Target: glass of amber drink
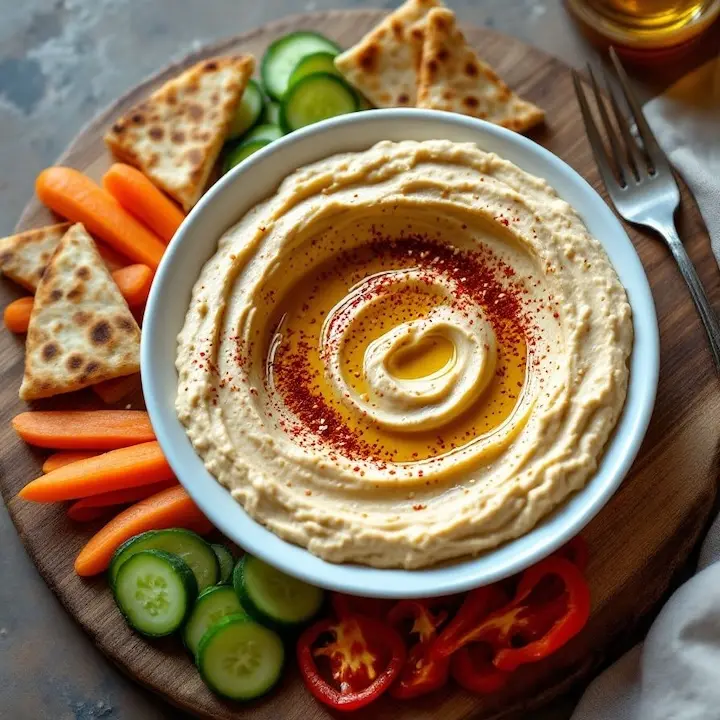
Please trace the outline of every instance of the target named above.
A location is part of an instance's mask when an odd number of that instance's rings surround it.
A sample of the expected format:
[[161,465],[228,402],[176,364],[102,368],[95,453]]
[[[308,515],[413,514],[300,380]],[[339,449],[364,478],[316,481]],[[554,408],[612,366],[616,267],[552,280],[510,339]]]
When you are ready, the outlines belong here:
[[697,38],[720,14],[720,0],[566,0],[569,10],[592,32],[597,33],[613,43],[630,48],[650,50],[675,47]]

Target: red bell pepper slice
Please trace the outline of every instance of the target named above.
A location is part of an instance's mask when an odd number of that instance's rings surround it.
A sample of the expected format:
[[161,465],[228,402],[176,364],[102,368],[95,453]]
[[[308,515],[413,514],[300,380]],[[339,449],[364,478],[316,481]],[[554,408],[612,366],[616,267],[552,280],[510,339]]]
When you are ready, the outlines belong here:
[[470,692],[483,695],[498,692],[507,684],[510,673],[499,670],[493,665],[493,651],[491,646],[485,643],[476,643],[462,647],[451,656],[451,675],[459,685]]
[[[329,619],[322,620],[305,630],[297,642],[297,658],[303,680],[309,691],[320,701],[336,710],[351,711],[365,706],[383,694],[397,678],[405,663],[406,653],[402,638],[393,627],[376,619],[357,615],[337,620]],[[317,660],[328,669],[329,680],[325,678]]]
[[[497,652],[494,663],[497,668],[504,671],[512,671],[522,664],[535,662],[549,656],[564,645],[582,629],[589,619],[591,603],[589,588],[582,573],[574,564],[562,558],[551,556],[526,570],[522,575],[516,595],[511,604],[511,612],[517,612],[515,623],[524,623],[532,632],[534,623],[535,632],[539,637],[521,647],[504,647]],[[560,597],[554,599],[539,608],[534,608],[532,604],[532,594],[540,585],[543,580],[553,576],[564,584],[564,612],[558,616],[557,612],[562,603]],[[537,628],[542,626],[542,621],[550,620],[550,625],[545,632],[537,633]]]
[[359,615],[375,618],[379,620],[384,620],[390,610],[393,606],[393,601],[388,599],[363,597],[359,596],[347,595],[343,593],[333,592],[330,597],[331,606],[335,615],[340,619],[350,616]]
[[417,635],[418,640],[410,647],[407,659],[398,679],[390,688],[390,695],[398,699],[407,699],[424,695],[445,685],[449,674],[449,659],[434,657],[430,652],[437,633],[437,628],[447,619],[447,613],[441,610],[437,613],[432,612],[427,601],[404,600],[398,602],[388,614],[388,621],[396,627],[405,625],[409,636]]
[[515,670],[519,665],[539,660],[553,653],[581,630],[589,619],[590,605],[589,588],[580,570],[567,559],[551,556],[528,569],[522,574],[513,600],[499,608],[501,592],[497,586],[489,586],[471,592],[452,623],[440,634],[434,646],[436,656],[449,656],[470,643],[487,643],[495,652],[493,663],[497,669],[507,672]]

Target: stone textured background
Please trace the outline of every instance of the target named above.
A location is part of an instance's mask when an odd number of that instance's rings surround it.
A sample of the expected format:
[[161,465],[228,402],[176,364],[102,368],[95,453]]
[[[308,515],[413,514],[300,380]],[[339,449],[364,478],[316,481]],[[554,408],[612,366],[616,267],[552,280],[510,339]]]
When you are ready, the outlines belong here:
[[[204,43],[246,31],[285,14],[346,7],[395,7],[399,1],[298,0],[0,0],[0,235],[9,234],[32,191],[35,174],[53,162],[74,135],[100,109],[149,74]],[[0,720],[62,720],[178,718],[180,714],[149,695],[118,673],[96,650],[48,590],[27,557],[4,508],[0,511]],[[516,36],[578,67],[592,56],[589,47],[573,27],[559,0],[452,0],[461,21],[488,26]],[[566,718],[572,705],[571,697],[542,716],[548,720]]]

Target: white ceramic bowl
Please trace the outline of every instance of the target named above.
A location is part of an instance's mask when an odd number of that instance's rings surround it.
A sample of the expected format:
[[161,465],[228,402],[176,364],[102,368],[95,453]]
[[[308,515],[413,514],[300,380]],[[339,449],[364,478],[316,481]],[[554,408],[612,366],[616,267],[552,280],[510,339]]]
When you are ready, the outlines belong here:
[[[338,117],[293,133],[257,152],[214,185],[184,221],[165,254],[154,281],[144,319],[141,354],[143,388],[150,417],[163,451],[181,483],[217,528],[243,548],[285,572],[319,586],[362,595],[382,597],[423,597],[462,591],[508,577],[545,557],[581,530],[610,499],[631,466],[646,431],[654,403],[659,365],[658,327],[651,292],[642,265],[624,229],[601,198],[580,175],[553,154],[525,137],[482,121],[448,113],[410,109],[370,111]],[[342,151],[361,151],[382,140],[424,140],[441,138],[475,143],[483,149],[493,151],[531,173],[544,178],[580,213],[591,233],[603,244],[628,294],[633,313],[635,337],[631,361],[630,384],[624,411],[595,475],[585,487],[529,533],[479,557],[429,569],[408,571],[329,563],[277,537],[248,516],[243,509],[209,473],[195,452],[174,412],[177,376],[175,371],[176,339],[183,323],[192,288],[203,264],[213,255],[219,237],[258,202],[272,194],[284,177],[299,167]]]

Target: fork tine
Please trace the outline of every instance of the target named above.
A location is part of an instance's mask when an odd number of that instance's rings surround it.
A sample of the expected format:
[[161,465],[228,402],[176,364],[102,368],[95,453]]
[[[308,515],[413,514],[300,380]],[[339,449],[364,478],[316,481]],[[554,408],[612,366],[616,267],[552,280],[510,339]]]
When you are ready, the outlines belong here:
[[630,109],[643,142],[647,154],[652,163],[655,170],[660,166],[667,165],[667,159],[644,116],[642,109],[633,92],[627,75],[614,48],[611,45],[609,53],[614,66],[627,104]]
[[608,73],[604,66],[602,70],[607,91],[616,125],[620,130],[622,136],[625,149],[625,153],[632,173],[636,180],[640,180],[641,174],[641,170],[646,167],[646,161],[643,157],[637,143],[631,134],[627,120],[619,105],[616,94]]
[[576,95],[579,103],[584,124],[593,153],[601,175],[608,191],[611,195],[614,189],[619,188],[617,181],[610,166],[603,141],[599,133],[594,119],[587,102],[586,96],[581,84],[579,74],[573,68],[572,75]]
[[622,184],[627,185],[626,174],[627,169],[622,161],[622,154],[620,150],[619,140],[610,119],[591,65],[588,63],[587,68],[595,101],[599,111],[606,133],[608,136],[613,157]]

